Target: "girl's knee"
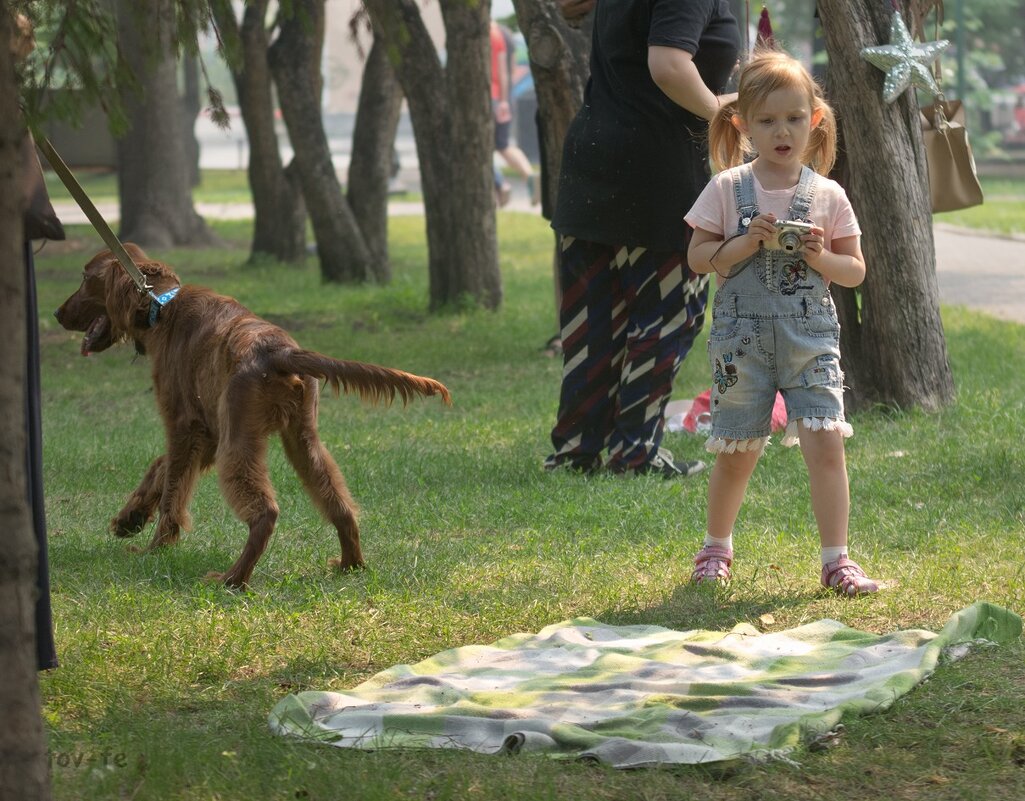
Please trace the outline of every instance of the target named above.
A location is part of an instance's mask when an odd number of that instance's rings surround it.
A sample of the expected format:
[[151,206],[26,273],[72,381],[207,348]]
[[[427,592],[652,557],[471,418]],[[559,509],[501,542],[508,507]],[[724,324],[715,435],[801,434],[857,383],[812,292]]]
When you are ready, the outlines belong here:
[[748,476],[753,470],[762,452],[761,447],[759,449],[724,451],[718,453],[716,457],[715,469],[721,473],[744,477]]
[[845,438],[838,430],[821,429],[816,431],[802,431],[800,439],[800,446],[803,457],[809,468],[821,473],[832,472],[846,472]]

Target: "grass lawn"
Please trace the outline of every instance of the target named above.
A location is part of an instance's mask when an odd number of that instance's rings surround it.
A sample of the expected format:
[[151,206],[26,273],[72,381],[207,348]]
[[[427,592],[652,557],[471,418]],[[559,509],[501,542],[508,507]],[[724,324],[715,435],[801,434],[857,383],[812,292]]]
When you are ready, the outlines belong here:
[[[539,352],[553,330],[550,232],[540,217],[502,212],[498,219],[505,301],[499,312],[428,315],[423,218],[396,218],[391,222],[395,279],[389,287],[325,286],[312,260],[301,268],[245,265],[250,223],[215,224],[233,248],[153,252],[176,267],[184,279],[237,297],[255,312],[286,325],[303,345],[340,357],[377,362],[436,377],[453,391],[453,408],[429,401],[382,409],[327,395],[321,404],[320,429],[362,507],[363,548],[370,567],[359,574],[336,575],[326,565],[339,543],[308,501],[276,443],[270,457],[282,517],[245,595],[199,581],[207,570],[224,570],[240,551],[246,534],[222,501],[213,475],[202,480],[192,506],[194,527],[175,549],[139,557],[107,532],[107,524],[163,444],[146,364],[126,347],[82,359],[78,336],[60,330],[50,313],[77,285],[83,263],[100,246],[86,229],[72,226],[68,243],[51,243],[37,257],[42,326],[46,490],[59,669],[40,678],[57,799],[460,799],[789,799],[794,798],[1025,799],[1024,644],[974,650],[878,716],[850,720],[836,749],[795,754],[798,763],[622,772],[530,756],[503,758],[452,752],[357,752],[298,743],[269,734],[267,713],[284,694],[302,689],[348,689],[386,667],[581,615],[612,623],[722,630],[771,612],[779,630],[826,617],[878,633],[912,627],[936,629],[955,611],[982,599],[1025,613],[1022,543],[1025,532],[1025,328],[958,310],[943,313],[958,403],[940,413],[880,411],[856,415],[848,451],[852,498],[852,554],[874,574],[900,583],[880,596],[850,601],[819,592],[817,541],[800,454],[771,447],[754,477],[736,531],[735,581],[727,591],[695,592],[687,584],[693,553],[702,539],[707,473],[684,482],[545,474],[539,465],[547,450],[561,366]],[[675,397],[693,397],[707,385],[703,338],[677,378]],[[701,438],[673,433],[665,441],[679,458],[703,457]]]
[[957,211],[934,214],[934,221],[965,227],[1005,234],[1025,234],[1025,180],[1018,178],[999,178],[983,176],[980,180],[983,190],[985,201],[982,205]]

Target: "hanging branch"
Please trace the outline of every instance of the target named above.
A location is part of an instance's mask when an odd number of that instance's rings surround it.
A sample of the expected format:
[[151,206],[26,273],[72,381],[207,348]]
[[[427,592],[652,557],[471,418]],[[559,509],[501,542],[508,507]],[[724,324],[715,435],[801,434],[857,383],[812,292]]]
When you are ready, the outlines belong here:
[[937,26],[942,25],[944,18],[944,0],[911,0],[909,11],[909,19],[912,38],[925,41],[925,20],[935,10]]

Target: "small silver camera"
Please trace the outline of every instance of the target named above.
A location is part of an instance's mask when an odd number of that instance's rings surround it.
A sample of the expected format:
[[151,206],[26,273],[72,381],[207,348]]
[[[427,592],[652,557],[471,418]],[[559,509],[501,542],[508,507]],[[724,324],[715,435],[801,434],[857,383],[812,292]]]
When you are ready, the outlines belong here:
[[800,251],[803,245],[801,237],[806,234],[810,233],[814,225],[797,221],[775,221],[776,236],[764,242],[765,250],[782,250],[788,253]]

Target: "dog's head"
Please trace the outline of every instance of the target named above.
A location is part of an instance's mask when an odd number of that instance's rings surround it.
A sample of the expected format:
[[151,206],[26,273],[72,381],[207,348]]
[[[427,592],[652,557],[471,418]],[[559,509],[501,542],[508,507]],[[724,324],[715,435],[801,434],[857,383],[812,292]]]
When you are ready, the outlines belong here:
[[[111,251],[105,250],[93,257],[84,268],[81,286],[54,312],[59,324],[67,330],[86,332],[80,348],[83,355],[105,350],[113,345],[131,338],[137,339],[146,330],[151,299],[139,291],[128,272],[123,268]],[[169,266],[151,261],[137,245],[126,243],[125,248],[151,285],[168,288],[179,285],[179,280]]]

